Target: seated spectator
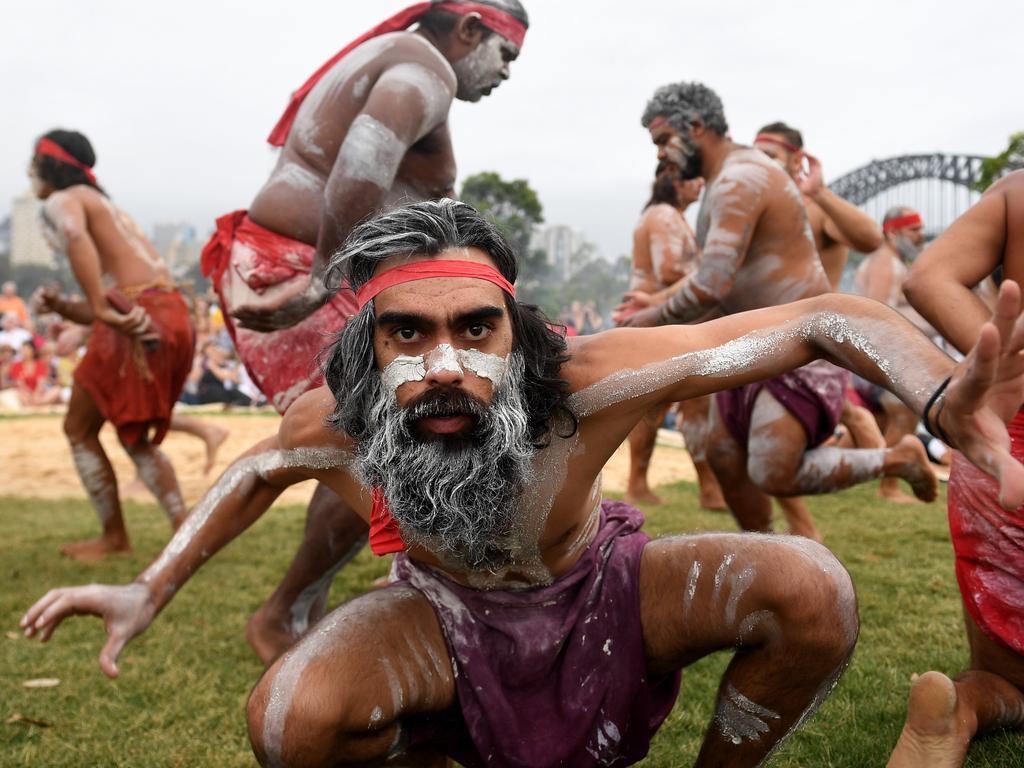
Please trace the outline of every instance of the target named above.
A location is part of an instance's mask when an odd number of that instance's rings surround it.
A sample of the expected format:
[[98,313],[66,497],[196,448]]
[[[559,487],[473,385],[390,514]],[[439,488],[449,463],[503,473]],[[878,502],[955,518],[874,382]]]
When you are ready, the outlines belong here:
[[204,347],[203,371],[198,384],[198,403],[203,404],[220,402],[224,404],[249,406],[252,402],[250,397],[237,390],[241,380],[238,365],[231,360],[231,353],[220,345],[208,342]]
[[6,345],[18,350],[27,341],[32,340],[33,334],[21,325],[16,313],[12,312],[6,312],[0,321],[0,345]]
[[18,325],[27,329],[31,327],[31,321],[26,304],[17,294],[16,284],[12,281],[6,281],[0,289],[0,315],[4,315],[8,313],[12,313],[16,316]]
[[23,343],[20,349],[20,357],[11,365],[10,376],[17,390],[22,405],[27,407],[49,405],[60,402],[61,391],[54,383],[49,363],[45,360],[38,357],[34,342],[30,340]]
[[15,349],[9,345],[4,344],[0,346],[0,389],[6,389],[14,386],[10,376],[10,370],[15,358]]

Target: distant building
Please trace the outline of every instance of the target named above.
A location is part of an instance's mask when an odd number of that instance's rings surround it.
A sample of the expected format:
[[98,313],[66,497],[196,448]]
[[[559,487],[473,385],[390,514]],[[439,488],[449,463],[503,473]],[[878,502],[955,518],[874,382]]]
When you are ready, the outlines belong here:
[[11,218],[8,216],[7,218],[0,220],[0,253],[9,254],[10,248]]
[[586,242],[581,232],[564,225],[553,225],[536,229],[531,242],[531,248],[537,250],[544,250],[547,255],[547,260],[561,280],[568,280],[573,272],[572,256]]
[[54,254],[42,233],[40,218],[41,203],[32,193],[26,193],[13,199],[10,221],[10,262],[12,267],[27,264],[36,264],[49,267],[54,265]]
[[195,227],[186,223],[162,223],[154,224],[153,243],[174,276],[180,278],[193,265],[198,262],[203,243],[197,239]]

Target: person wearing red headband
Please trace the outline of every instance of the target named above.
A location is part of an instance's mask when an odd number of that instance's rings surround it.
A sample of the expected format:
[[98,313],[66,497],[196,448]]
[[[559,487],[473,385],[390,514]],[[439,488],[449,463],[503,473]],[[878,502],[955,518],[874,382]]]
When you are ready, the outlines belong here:
[[[255,384],[281,414],[302,394],[322,383],[316,360],[329,335],[337,332],[357,309],[352,292],[342,285],[329,292],[322,281],[327,260],[355,224],[397,203],[453,195],[457,167],[447,118],[453,99],[477,102],[505,81],[524,41],[529,18],[518,0],[419,2],[390,17],[350,43],[318,69],[293,94],[267,141],[280,149],[277,165],[248,208],[223,216],[202,255],[202,271],[212,279],[238,353]],[[309,625],[326,600],[310,598],[329,571],[361,548],[366,529],[327,488],[319,488],[311,502],[306,539],[284,581],[248,625],[247,636],[260,658],[269,662],[291,644]]]
[[65,253],[86,299],[70,300],[53,287],[40,289],[34,298],[38,312],[56,312],[74,323],[93,327],[85,355],[74,371],[74,382],[64,423],[76,469],[101,521],[102,531],[100,538],[63,545],[61,551],[76,559],[93,561],[113,552],[130,551],[114,471],[99,440],[100,429],[107,420],[115,426],[119,439],[174,527],[180,525],[187,511],[171,463],[158,447],[170,426],[171,414],[192,365],[193,335],[189,309],[156,250],[127,214],[113,205],[99,186],[92,170],[96,157],[88,138],[75,131],[53,130],[36,142],[28,175],[35,195],[46,202],[43,211],[44,232],[58,251]]
[[[801,194],[791,177],[761,151],[731,141],[721,99],[702,83],[684,82],[658,88],[641,118],[662,158],[681,167],[684,178],[702,176],[707,181],[697,221],[697,236],[702,255],[697,269],[668,289],[651,294],[626,293],[627,300],[644,307],[625,322],[633,326],[699,322],[710,313],[725,314],[773,306],[830,293],[831,288],[819,258]],[[771,530],[771,497],[794,496],[828,493],[882,476],[903,477],[922,498],[934,499],[938,484],[922,445],[911,437],[895,447],[842,449],[823,445],[831,436],[844,410],[846,374],[823,361],[777,377],[715,395],[708,456],[732,513],[746,530]],[[808,515],[798,533],[816,534]]]
[[[896,206],[886,212],[882,227],[884,238],[882,245],[863,260],[855,273],[854,289],[858,294],[884,303],[898,311],[929,336],[935,336],[935,331],[906,301],[902,288],[908,274],[908,267],[920,252],[924,240],[922,219],[919,213],[905,206]],[[893,446],[916,433],[918,421],[917,416],[893,394],[861,379],[854,379],[854,389],[879,418],[887,446]],[[897,480],[893,478],[882,478],[879,488],[879,496],[893,502],[914,504],[919,501],[902,491]]]
[[[1024,729],[1024,507],[1010,511],[1001,506],[998,490],[959,453],[955,453],[948,491],[948,512],[957,580],[964,610],[971,665],[952,680],[940,671],[925,672],[912,685],[906,723],[890,762],[891,768],[925,768],[963,765],[972,737],[995,729]],[[1020,280],[1024,275],[1024,171],[1015,171],[992,185],[975,205],[949,226],[915,261],[902,287],[911,305],[962,353],[972,348],[988,316],[985,303],[974,288],[999,271],[1005,279]],[[1011,451],[1017,462],[1024,462],[1024,411],[1008,410],[1001,415],[1010,420]]]
[[[821,163],[818,158],[805,151],[802,133],[783,122],[775,122],[760,128],[752,145],[766,154],[782,167],[797,185],[800,190],[820,260],[833,290],[838,290],[851,246],[862,253],[871,253],[883,243],[881,230],[871,217],[835,194],[824,183]],[[856,447],[883,447],[885,442],[875,418],[869,410],[845,398],[840,421],[848,430]],[[818,531],[801,497],[783,497],[778,499],[792,530]],[[847,375],[845,389],[848,393],[851,385]]]
[[354,287],[360,308],[335,341],[325,366],[327,386],[305,394],[286,413],[279,432],[230,467],[153,564],[130,586],[95,585],[52,590],[21,618],[26,634],[48,638],[66,616],[89,613],[105,617],[108,636],[99,663],[112,676],[123,646],[145,628],[203,562],[259,517],[286,486],[312,478],[328,484],[369,523],[375,553],[396,552],[390,584],[337,607],[266,671],[248,701],[249,733],[257,759],[265,766],[432,765],[424,751],[443,752],[467,766],[595,767],[638,763],[677,696],[680,668],[718,650],[736,653],[723,675],[697,765],[761,765],[828,695],[852,653],[859,625],[850,575],[825,547],[801,537],[710,533],[648,540],[639,509],[600,497],[600,470],[644,414],[654,407],[765,378],[824,356],[895,389],[1000,482],[1005,505],[1024,502],[1024,468],[1007,453],[1008,437],[996,411],[1017,408],[1024,399],[1024,322],[1018,285],[1003,286],[997,316],[966,361],[957,366],[891,309],[856,296],[831,295],[714,320],[694,328],[620,329],[566,340],[535,307],[515,300],[516,255],[497,229],[468,205],[446,200],[401,207],[360,225],[334,258],[330,278]]
[[882,231],[871,217],[834,193],[824,184],[822,167],[819,159],[805,150],[801,132],[782,122],[775,122],[762,127],[757,133],[753,146],[771,157],[793,178],[801,192],[819,256],[833,290],[838,290],[850,247],[864,254],[872,252],[882,244]]

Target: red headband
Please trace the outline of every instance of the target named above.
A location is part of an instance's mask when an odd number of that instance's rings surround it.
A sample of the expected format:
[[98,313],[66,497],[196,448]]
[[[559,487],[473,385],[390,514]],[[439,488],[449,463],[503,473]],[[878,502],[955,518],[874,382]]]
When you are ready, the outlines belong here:
[[478,14],[485,26],[521,48],[526,34],[526,25],[506,12],[491,6],[469,2],[421,2],[404,9],[376,26],[346,46],[317,70],[292,96],[288,106],[269,136],[267,141],[274,146],[283,146],[302,102],[319,80],[340,60],[355,48],[370,39],[392,32],[404,30],[421,19],[429,10],[440,9],[459,15]]
[[393,268],[382,273],[371,279],[356,291],[358,305],[360,310],[383,291],[394,286],[413,281],[434,278],[468,277],[480,279],[493,283],[515,299],[515,287],[492,266],[473,261],[428,259],[414,262]]
[[755,138],[754,143],[762,142],[774,144],[782,147],[794,154],[802,151],[801,148],[769,134],[758,134]]
[[90,167],[71,155],[63,148],[55,142],[47,138],[43,138],[38,141],[35,150],[35,154],[38,155],[51,157],[59,161],[82,170],[93,185],[97,184],[96,178]]
[[924,224],[923,223],[920,214],[915,212],[886,221],[883,225],[883,232],[889,232],[895,230]]

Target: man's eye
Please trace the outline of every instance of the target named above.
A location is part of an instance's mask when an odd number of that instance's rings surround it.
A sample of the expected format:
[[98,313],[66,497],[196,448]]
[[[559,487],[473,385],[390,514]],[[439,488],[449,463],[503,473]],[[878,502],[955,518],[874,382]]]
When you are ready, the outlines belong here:
[[475,325],[468,326],[466,330],[467,336],[473,339],[480,339],[485,337],[489,333],[490,329],[488,326],[481,324],[473,324]]
[[401,328],[396,331],[396,334],[399,339],[403,341],[412,341],[416,339],[419,333],[413,328]]

